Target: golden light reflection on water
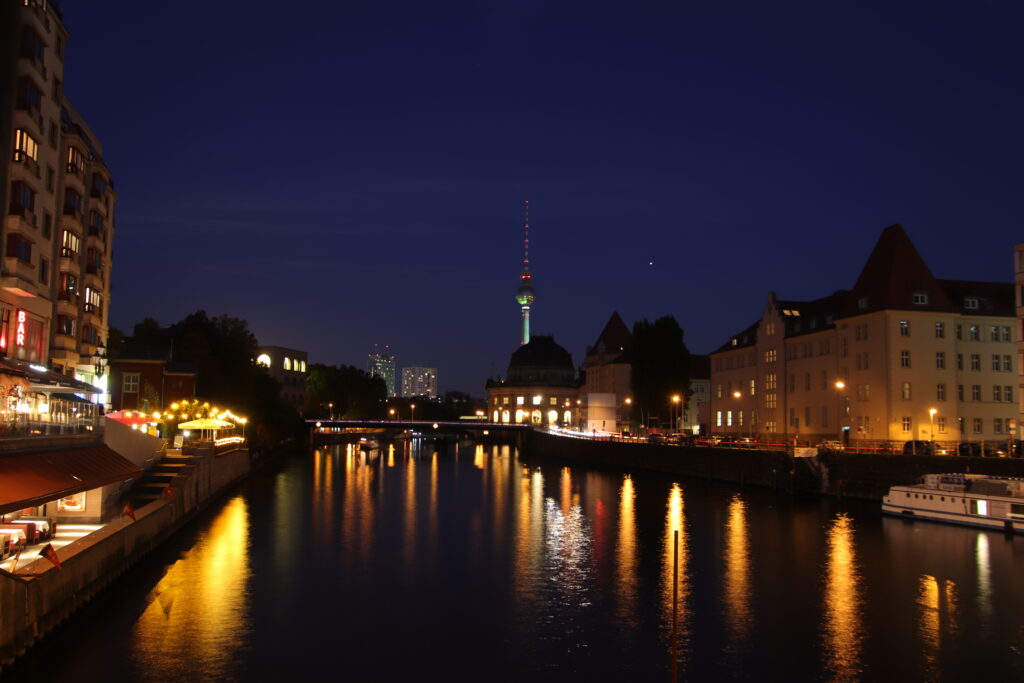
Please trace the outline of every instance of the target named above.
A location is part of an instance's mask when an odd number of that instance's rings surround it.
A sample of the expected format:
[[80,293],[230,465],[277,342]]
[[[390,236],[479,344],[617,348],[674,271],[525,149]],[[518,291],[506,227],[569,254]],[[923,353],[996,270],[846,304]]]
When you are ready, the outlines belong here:
[[474,465],[479,469],[484,470],[484,446],[481,444],[477,444],[475,449],[474,456]]
[[403,536],[404,566],[407,575],[410,576],[415,572],[417,511],[416,507],[416,458],[410,456],[405,459]]
[[860,679],[863,632],[861,616],[862,594],[858,569],[852,520],[844,513],[835,517],[827,535],[828,553],[826,560],[824,653],[826,658],[826,665],[835,681],[851,681]]
[[747,513],[746,504],[738,494],[733,497],[729,505],[726,529],[724,592],[725,615],[730,637],[730,645],[733,650],[739,650],[745,645],[751,626],[750,592],[751,586]]
[[978,580],[977,602],[979,612],[982,618],[982,624],[988,624],[992,614],[992,591],[991,568],[991,551],[987,532],[979,532],[977,536],[975,552]]
[[919,611],[918,631],[922,646],[922,654],[924,661],[924,667],[930,678],[937,678],[941,676],[941,663],[940,658],[943,648],[948,648],[958,629],[957,613],[958,609],[958,601],[956,584],[949,580],[942,581],[931,575],[920,575],[918,582],[917,604]]
[[175,676],[181,662],[187,660],[195,670],[201,670],[211,681],[231,674],[236,666],[237,649],[245,640],[249,627],[246,613],[249,605],[247,590],[250,575],[249,556],[249,513],[245,499],[239,496],[228,502],[191,549],[169,569],[150,594],[150,602],[133,629],[132,656],[142,664],[136,669],[154,680],[167,680]]
[[373,531],[375,510],[373,499],[374,478],[377,470],[365,465],[357,447],[350,447],[345,454],[345,471],[343,493],[341,534],[343,548],[339,555],[341,561],[346,569],[351,570],[357,566],[366,568],[371,561],[374,543]]
[[513,560],[513,579],[515,586],[515,593],[518,597],[517,606],[522,609],[527,608],[526,604],[536,598],[534,583],[540,574],[541,560],[541,546],[543,538],[543,475],[539,469],[532,472],[524,466],[520,471],[518,491],[518,514],[516,520],[515,553]]
[[[663,546],[662,579],[662,606],[665,637],[669,639],[673,626],[673,617],[677,631],[678,643],[676,655],[678,661],[685,661],[686,644],[688,639],[688,621],[687,601],[689,594],[688,562],[689,556],[688,536],[686,531],[683,493],[679,484],[674,483],[668,497]],[[675,555],[675,534],[678,530],[678,573],[673,585]],[[673,586],[677,589],[673,603]]]
[[618,600],[617,612],[624,625],[631,626],[635,623],[637,592],[637,565],[638,559],[637,536],[635,513],[635,494],[633,480],[629,475],[625,475],[620,488],[619,503],[618,544],[616,554],[616,584]]

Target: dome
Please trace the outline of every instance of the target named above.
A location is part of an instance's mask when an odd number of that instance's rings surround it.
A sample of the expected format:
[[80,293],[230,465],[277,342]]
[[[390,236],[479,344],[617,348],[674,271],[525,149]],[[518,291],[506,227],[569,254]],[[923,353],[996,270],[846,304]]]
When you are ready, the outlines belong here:
[[529,343],[521,346],[512,354],[508,369],[508,379],[509,383],[540,385],[573,386],[575,382],[575,368],[570,354],[562,347],[556,344],[552,336],[539,336],[532,336]]

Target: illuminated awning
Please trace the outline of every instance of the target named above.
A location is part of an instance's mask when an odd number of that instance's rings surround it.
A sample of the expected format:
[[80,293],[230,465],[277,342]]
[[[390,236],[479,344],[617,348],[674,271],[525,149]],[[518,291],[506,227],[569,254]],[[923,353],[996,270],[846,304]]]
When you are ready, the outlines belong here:
[[141,476],[144,471],[106,446],[98,445],[90,447],[30,452],[0,455],[0,515],[39,505],[70,495]]

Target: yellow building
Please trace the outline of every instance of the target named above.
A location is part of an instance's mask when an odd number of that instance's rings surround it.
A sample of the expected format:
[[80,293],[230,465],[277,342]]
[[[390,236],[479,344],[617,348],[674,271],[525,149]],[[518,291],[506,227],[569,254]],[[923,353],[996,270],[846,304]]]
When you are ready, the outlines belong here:
[[492,422],[510,424],[526,424],[550,426],[571,426],[576,420],[577,383],[575,370],[570,353],[554,342],[553,336],[531,336],[529,343],[521,345],[511,356],[506,378],[487,381],[488,414]]
[[57,6],[40,0],[25,0],[6,7],[4,38],[15,63],[0,65],[7,92],[0,93],[0,139],[9,140],[3,171],[4,182],[3,267],[0,276],[0,354],[15,364],[49,365],[59,372],[102,387],[109,319],[110,270],[116,196],[99,140],[67,99],[63,89],[65,46],[68,38]]
[[784,443],[840,440],[851,445],[873,446],[931,439],[949,447],[966,441],[1003,445],[1009,437],[1010,419],[1018,416],[1014,304],[1012,284],[935,279],[901,225],[886,227],[851,291],[844,290],[814,301],[787,301],[770,294],[761,318],[711,354],[711,433],[728,437],[757,436],[763,441]]

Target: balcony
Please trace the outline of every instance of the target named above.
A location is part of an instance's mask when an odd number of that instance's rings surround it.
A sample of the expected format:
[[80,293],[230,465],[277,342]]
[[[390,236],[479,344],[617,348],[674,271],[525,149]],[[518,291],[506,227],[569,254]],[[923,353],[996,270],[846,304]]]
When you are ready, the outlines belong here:
[[102,322],[102,313],[103,315],[102,306],[90,303],[87,303],[82,307],[85,314],[85,320],[97,325]]
[[76,252],[69,252],[65,253],[62,249],[58,262],[58,270],[62,272],[67,272],[79,277],[81,273],[81,266],[79,262],[79,254]]
[[27,174],[37,179],[41,179],[41,171],[39,163],[25,152],[21,150],[15,149],[13,155],[13,162],[22,166]]
[[84,281],[84,285],[94,290],[100,291],[104,291],[103,268],[101,267],[96,267],[87,265],[85,270]]

